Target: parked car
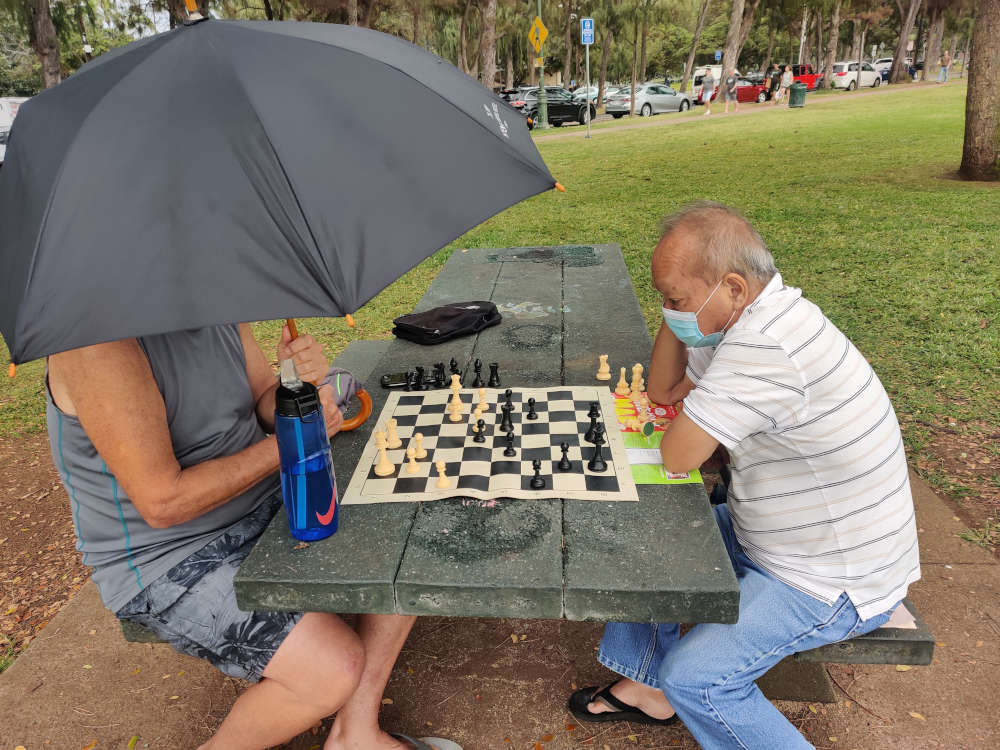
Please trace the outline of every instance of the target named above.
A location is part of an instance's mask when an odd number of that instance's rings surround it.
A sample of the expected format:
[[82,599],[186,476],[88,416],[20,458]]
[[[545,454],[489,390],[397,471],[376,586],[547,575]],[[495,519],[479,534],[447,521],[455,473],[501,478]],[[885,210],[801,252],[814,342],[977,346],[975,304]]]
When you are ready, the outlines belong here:
[[[858,61],[840,61],[833,64],[833,88],[853,90],[859,86],[858,76]],[[860,86],[877,87],[882,83],[882,75],[869,62],[861,62]]]
[[[583,86],[573,90],[573,99],[578,102],[582,102],[587,97],[588,91],[587,87]],[[597,86],[589,86],[589,98],[592,103],[596,103],[598,88]]]
[[[548,123],[558,127],[567,122],[576,122],[583,124],[586,120],[586,110],[589,105],[591,121],[596,117],[596,107],[592,104],[588,105],[580,101],[575,101],[572,94],[568,91],[558,86],[545,86]],[[538,116],[538,87],[523,89],[523,99],[519,100],[522,106],[518,107],[528,119],[528,128],[533,128]]]
[[9,134],[15,117],[20,106],[28,98],[18,97],[8,97],[6,98],[0,98],[0,166],[3,163]]
[[873,66],[875,69],[881,73],[886,72],[891,69],[893,61],[893,57],[884,57],[886,58],[881,58],[874,61]]
[[[802,83],[806,85],[810,91],[815,90],[819,82],[823,79],[823,74],[814,70],[810,64],[794,64],[791,65],[794,82]],[[787,64],[778,65],[783,73]]]
[[[634,111],[641,116],[648,116],[664,112],[685,111],[690,108],[691,104],[690,98],[663,84],[653,83],[647,83],[636,86]],[[630,113],[632,105],[632,95],[630,87],[625,87],[617,92],[614,96],[608,98],[606,105],[606,112],[616,119]]]
[[[695,103],[701,103],[702,87],[702,82],[707,72],[711,71],[715,82],[716,90],[722,84],[722,65],[710,65],[695,68],[692,78],[692,94]],[[738,69],[736,75],[740,75]]]

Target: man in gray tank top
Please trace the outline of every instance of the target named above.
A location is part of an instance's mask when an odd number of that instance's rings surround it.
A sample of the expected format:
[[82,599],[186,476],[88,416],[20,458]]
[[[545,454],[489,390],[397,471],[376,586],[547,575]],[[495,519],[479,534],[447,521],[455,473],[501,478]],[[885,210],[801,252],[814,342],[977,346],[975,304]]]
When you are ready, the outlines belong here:
[[[237,607],[232,578],[280,505],[279,460],[274,431],[274,394],[279,382],[248,325],[240,323],[99,344],[53,355],[48,360],[47,418],[53,459],[69,496],[79,548],[109,610],[151,628],[180,651],[207,659],[228,675],[257,682],[239,697],[225,720],[204,748],[268,748],[289,740],[332,713],[338,713],[325,748],[385,748],[389,750],[428,747],[380,731],[377,712],[390,672],[415,618],[386,615],[361,615],[355,632],[335,615],[324,613],[243,612]],[[329,368],[320,344],[308,335],[293,340],[284,328],[277,358],[292,358],[302,379],[319,382]],[[329,385],[319,389],[331,437],[343,422]]]

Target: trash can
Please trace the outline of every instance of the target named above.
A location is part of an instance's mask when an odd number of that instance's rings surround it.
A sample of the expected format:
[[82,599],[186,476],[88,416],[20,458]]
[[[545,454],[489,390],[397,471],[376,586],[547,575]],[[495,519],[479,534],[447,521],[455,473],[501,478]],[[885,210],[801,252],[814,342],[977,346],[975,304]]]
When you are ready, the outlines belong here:
[[789,88],[789,107],[803,107],[805,103],[806,94],[808,87],[804,84],[800,82],[795,82]]

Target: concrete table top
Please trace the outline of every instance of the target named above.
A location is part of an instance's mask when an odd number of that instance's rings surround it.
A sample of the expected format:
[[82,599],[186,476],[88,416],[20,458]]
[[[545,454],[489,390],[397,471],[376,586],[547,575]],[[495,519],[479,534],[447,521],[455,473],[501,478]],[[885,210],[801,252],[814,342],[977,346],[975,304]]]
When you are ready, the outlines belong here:
[[[702,485],[639,485],[640,503],[499,499],[490,507],[455,499],[431,502],[341,506],[339,532],[327,539],[296,550],[283,513],[278,513],[235,579],[237,598],[242,608],[460,616],[668,622],[736,622],[740,592]],[[456,358],[471,383],[472,361],[499,362],[504,387],[593,385],[599,354],[608,354],[614,370],[640,361],[647,366],[652,343],[619,247],[612,245],[465,250],[453,253],[417,307],[418,311],[455,301],[491,299],[502,310],[502,324],[432,348],[404,341],[352,343],[336,361],[365,381],[377,416],[388,394],[379,384],[380,375]],[[372,419],[355,431],[334,437],[334,461],[339,485],[346,487],[374,423]]]

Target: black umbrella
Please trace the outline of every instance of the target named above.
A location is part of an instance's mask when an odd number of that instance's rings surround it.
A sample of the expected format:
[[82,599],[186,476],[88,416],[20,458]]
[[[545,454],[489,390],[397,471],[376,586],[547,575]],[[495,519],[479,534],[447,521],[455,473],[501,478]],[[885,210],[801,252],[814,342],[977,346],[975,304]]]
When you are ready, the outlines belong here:
[[530,138],[523,117],[464,73],[421,48],[382,33],[340,25],[207,20],[136,42],[101,56],[58,86],[24,103],[13,128],[0,183],[0,327],[15,363],[93,343],[217,324],[300,316],[338,316],[353,312],[407,270],[472,227],[518,201],[557,186]]

